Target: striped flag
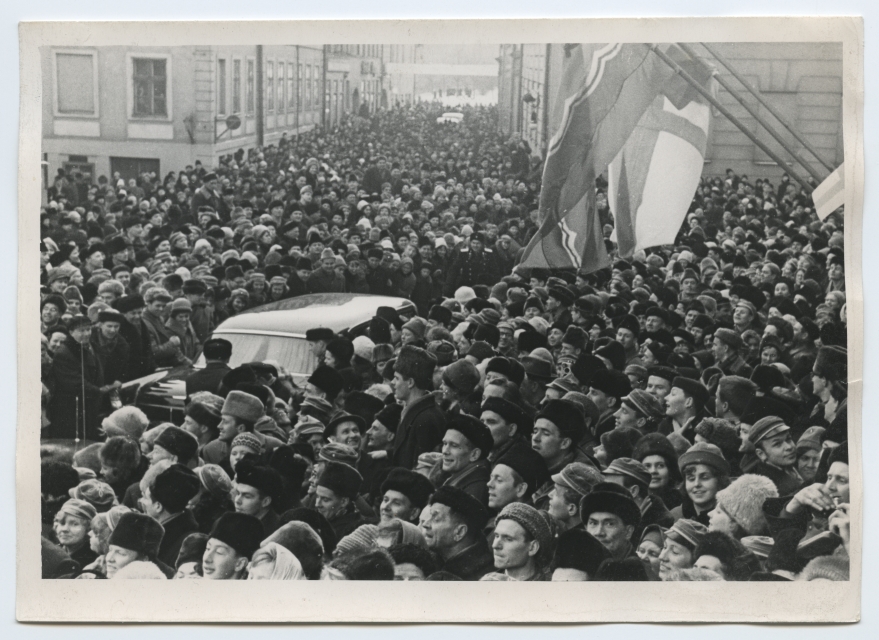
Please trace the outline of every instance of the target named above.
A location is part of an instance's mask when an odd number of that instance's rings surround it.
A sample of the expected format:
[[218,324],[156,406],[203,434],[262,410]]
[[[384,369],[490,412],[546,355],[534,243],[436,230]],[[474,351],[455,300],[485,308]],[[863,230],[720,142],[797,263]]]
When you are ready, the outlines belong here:
[[[615,218],[614,233],[620,256],[628,258],[636,251],[673,242],[690,205],[702,173],[711,119],[710,105],[691,87],[670,82],[645,111],[625,145],[608,168],[608,201]],[[678,62],[702,85],[711,90],[711,69],[701,63],[687,59]]]
[[817,215],[823,221],[829,215],[839,207],[844,206],[845,196],[844,169],[844,163],[830,174],[812,193],[812,198],[815,205]]
[[[674,71],[650,51],[649,45],[612,43],[567,45],[558,98],[550,120],[558,125],[548,147],[544,168],[539,209],[540,227],[525,249],[520,266],[526,268],[577,268],[591,272],[609,265],[595,202],[594,185],[596,176],[603,173],[629,138],[642,116],[665,85],[674,85]],[[660,45],[667,52],[675,45]]]

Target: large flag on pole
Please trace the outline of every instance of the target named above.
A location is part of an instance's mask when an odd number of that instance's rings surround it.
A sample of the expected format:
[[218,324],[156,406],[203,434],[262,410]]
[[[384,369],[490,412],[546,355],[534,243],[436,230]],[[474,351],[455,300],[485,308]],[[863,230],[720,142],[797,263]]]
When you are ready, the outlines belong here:
[[[673,80],[675,72],[650,50],[649,44],[567,44],[559,92],[553,120],[559,124],[548,146],[543,176],[539,209],[540,226],[524,251],[520,267],[576,268],[591,272],[609,265],[595,204],[595,177],[604,172],[629,138],[642,116],[662,89]],[[659,45],[667,52],[675,45]]]
[[814,190],[812,194],[812,198],[816,208],[816,212],[819,218],[823,221],[829,215],[838,208],[844,205],[845,195],[844,168],[844,163],[834,171],[819,185]]
[[[645,111],[626,143],[608,168],[608,201],[615,218],[614,232],[620,256],[628,258],[636,251],[673,242],[690,205],[702,173],[711,119],[711,108],[705,99],[688,85],[680,85],[676,77],[674,82],[670,82]],[[710,90],[712,70],[698,61],[684,60],[679,62],[701,85]]]

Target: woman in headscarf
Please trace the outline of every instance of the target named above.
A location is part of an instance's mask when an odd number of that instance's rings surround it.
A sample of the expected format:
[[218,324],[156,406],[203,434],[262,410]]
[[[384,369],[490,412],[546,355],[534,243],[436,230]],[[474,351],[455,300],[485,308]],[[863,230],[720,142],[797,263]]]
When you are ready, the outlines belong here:
[[306,580],[301,564],[292,552],[275,542],[270,542],[254,552],[249,566],[248,575],[248,580]]

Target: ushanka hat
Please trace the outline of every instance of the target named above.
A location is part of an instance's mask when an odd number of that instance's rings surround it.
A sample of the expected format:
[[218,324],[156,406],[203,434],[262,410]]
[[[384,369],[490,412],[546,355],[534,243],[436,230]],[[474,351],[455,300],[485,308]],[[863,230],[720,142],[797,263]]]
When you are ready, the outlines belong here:
[[584,530],[580,529],[571,529],[561,534],[558,539],[555,559],[557,568],[573,569],[585,572],[590,578],[594,577],[600,564],[605,560],[612,557],[610,552],[595,538]]
[[485,459],[493,447],[494,443],[491,433],[487,426],[475,417],[462,413],[449,420],[446,425],[446,431],[453,430],[458,431],[471,443],[474,448],[478,448],[481,452],[480,459]]
[[163,430],[156,440],[154,444],[160,446],[173,455],[177,456],[178,460],[183,463],[188,463],[197,454],[198,448],[198,442],[193,435],[177,426],[172,425]]
[[165,532],[163,527],[152,517],[132,511],[122,515],[108,540],[109,545],[116,546],[136,552],[152,560],[158,555],[160,545]]
[[346,464],[335,462],[329,462],[323,470],[317,480],[317,486],[321,486],[331,490],[338,496],[348,498],[351,500],[355,499],[360,489],[363,479],[359,472],[353,467]]
[[182,464],[174,464],[159,474],[155,479],[150,491],[151,498],[162,505],[166,511],[172,514],[182,512],[190,501],[197,495],[202,484],[195,472]]
[[426,506],[431,495],[434,491],[434,486],[424,475],[402,468],[392,468],[390,472],[380,488],[381,496],[388,491],[396,491],[406,496],[414,508],[422,509]]
[[591,493],[583,497],[580,503],[580,512],[581,518],[585,523],[592,513],[608,513],[618,516],[624,524],[636,527],[641,523],[641,512],[628,490],[619,485],[607,482],[596,484]]
[[215,539],[229,546],[239,555],[249,559],[258,548],[265,537],[264,528],[260,520],[254,516],[237,512],[226,512],[216,521],[209,535],[209,539]]
[[555,399],[549,401],[537,415],[535,419],[546,419],[557,427],[563,437],[570,438],[576,445],[586,434],[586,426],[583,414],[573,402]]
[[234,390],[229,392],[224,402],[221,412],[222,415],[229,415],[245,422],[254,423],[265,415],[265,407],[262,401],[258,398],[250,394],[240,391]]
[[407,345],[402,348],[397,356],[394,366],[394,371],[404,377],[414,379],[417,381],[429,381],[433,375],[436,364],[436,358],[426,350],[412,345]]
[[461,489],[449,486],[442,486],[433,493],[428,504],[442,504],[447,506],[465,521],[471,533],[479,535],[489,520],[489,513],[481,502]]

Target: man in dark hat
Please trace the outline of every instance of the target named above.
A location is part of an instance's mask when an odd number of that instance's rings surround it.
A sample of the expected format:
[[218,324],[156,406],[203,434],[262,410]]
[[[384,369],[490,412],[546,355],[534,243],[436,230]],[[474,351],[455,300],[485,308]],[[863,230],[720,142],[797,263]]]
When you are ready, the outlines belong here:
[[336,397],[343,388],[344,382],[339,372],[335,369],[324,364],[320,364],[307,380],[305,393],[307,397],[312,397],[325,399],[330,403],[334,402]]
[[142,488],[141,506],[146,514],[155,519],[164,529],[164,534],[157,558],[169,566],[174,566],[184,539],[190,534],[198,532],[199,526],[191,512],[187,507],[189,503],[199,492],[201,485],[197,475],[190,468],[178,463],[172,465],[154,477],[149,472],[141,483]]
[[615,428],[616,419],[614,415],[619,408],[621,400],[631,392],[631,384],[628,377],[622,371],[598,369],[592,377],[588,397],[596,406],[600,413],[599,420],[594,429],[594,435],[597,439],[603,434]]
[[135,379],[152,373],[155,369],[155,364],[148,332],[141,317],[145,304],[143,297],[139,295],[128,295],[117,299],[112,306],[125,317],[125,322],[121,322],[120,334],[129,345],[129,363],[128,370],[130,379]]
[[338,540],[352,532],[365,522],[364,518],[354,505],[362,483],[362,477],[353,467],[346,464],[335,462],[329,462],[325,466],[316,481],[315,502],[315,509],[326,518],[332,527]]
[[657,365],[648,367],[647,372],[648,373],[646,390],[654,396],[659,402],[664,404],[666,396],[670,393],[674,379],[678,376],[676,370],[670,367]]
[[242,513],[230,512],[222,515],[216,522],[210,533],[202,561],[204,578],[216,580],[233,580],[244,579],[250,558],[260,545],[265,536],[262,525],[256,517]]
[[587,532],[601,542],[616,560],[632,557],[637,557],[632,542],[632,537],[641,520],[640,510],[628,491],[620,485],[609,483],[598,483],[590,493],[583,498],[580,509],[582,519],[585,524]]
[[532,426],[532,421],[521,407],[510,401],[501,397],[490,396],[485,398],[481,408],[480,419],[488,428],[493,438],[493,446],[488,455],[488,460],[491,465],[513,447],[530,448],[525,439],[530,437]]
[[695,427],[704,415],[704,408],[710,397],[707,388],[698,381],[678,375],[673,381],[668,396],[664,399],[666,410],[666,418],[659,424],[659,432],[666,436],[672,433],[678,433],[692,443],[695,438]]
[[492,249],[486,248],[486,238],[482,232],[477,231],[471,235],[468,245],[461,249],[455,256],[446,278],[443,291],[445,297],[451,298],[460,287],[466,286],[471,287],[478,284],[483,284],[490,287],[495,285],[503,275],[497,258]]
[[309,343],[309,347],[316,360],[321,364],[323,361],[326,348],[330,341],[335,338],[335,334],[331,329],[320,327],[306,330],[306,339]]
[[715,331],[712,349],[715,361],[714,366],[719,367],[725,376],[734,375],[749,378],[753,370],[747,364],[741,354],[743,343],[741,334],[734,330],[721,327]]
[[[578,445],[587,436],[587,430],[584,415],[578,406],[569,400],[555,399],[546,403],[535,419],[531,440],[531,447],[538,452],[546,464],[549,474],[557,474],[569,464],[576,461],[592,465],[593,461],[588,457]],[[544,483],[533,495],[534,506],[541,510],[548,507],[549,495],[553,488],[553,482],[551,480]]]
[[153,562],[170,580],[174,574],[174,569],[158,559],[159,551],[164,533],[164,528],[153,517],[132,511],[123,513],[109,537],[108,544],[108,550],[105,556],[106,577],[112,579],[120,569],[132,562],[139,561]]
[[210,207],[211,210],[216,211],[221,202],[221,198],[218,194],[219,185],[217,173],[209,172],[203,176],[202,183],[196,190],[191,199],[191,208],[190,208],[192,219],[197,219],[198,214],[202,207]]
[[613,558],[604,545],[583,529],[573,529],[564,532],[559,536],[555,558],[555,567],[552,577],[552,581],[568,582],[573,581],[589,581],[594,577],[603,561]]
[[405,406],[394,439],[394,444],[391,459],[393,466],[414,469],[420,454],[430,451],[435,451],[440,447],[445,430],[445,418],[434,397],[430,392],[433,387],[433,375],[436,364],[436,358],[425,350],[408,344],[401,349],[394,365],[394,376],[392,384],[396,400]]
[[486,459],[493,446],[493,440],[489,429],[475,417],[462,413],[451,419],[446,426],[446,431],[442,440],[442,456],[440,464],[431,472],[430,479],[435,486],[449,486],[459,488],[476,498],[485,506],[488,501],[488,491],[487,484],[491,470]]
[[379,509],[381,522],[388,522],[395,517],[407,522],[418,523],[420,515],[434,490],[434,486],[424,475],[406,469],[392,468],[380,488],[382,499]]
[[125,320],[124,316],[119,311],[112,309],[105,309],[98,313],[98,323],[92,330],[90,344],[102,367],[105,380],[111,383],[117,382],[122,383],[130,379],[129,368],[130,348],[126,339],[120,335],[120,329]]
[[382,250],[377,247],[373,247],[367,250],[366,256],[367,260],[365,277],[368,284],[370,293],[374,295],[383,295],[388,296],[395,295],[395,290],[392,273],[388,268],[381,264],[384,255]]
[[466,581],[477,581],[495,568],[493,554],[482,532],[489,517],[488,511],[480,502],[462,490],[452,487],[441,487],[430,498],[428,517],[422,522],[422,529],[428,548],[436,554],[441,562],[443,571],[449,572]]
[[622,317],[617,328],[616,339],[624,348],[626,360],[625,362],[626,366],[633,365],[642,365],[643,363],[640,357],[640,352],[639,339],[641,330],[639,321],[634,315],[628,314]]
[[231,369],[228,364],[232,354],[232,343],[222,338],[208,339],[204,344],[202,352],[205,358],[205,367],[195,371],[185,379],[187,397],[199,391],[206,391],[216,394],[222,380]]
[[261,522],[266,535],[273,533],[281,524],[277,511],[278,506],[284,503],[284,492],[283,479],[277,471],[268,466],[246,459],[238,462],[235,468],[235,474],[232,495],[236,512],[254,516]]

